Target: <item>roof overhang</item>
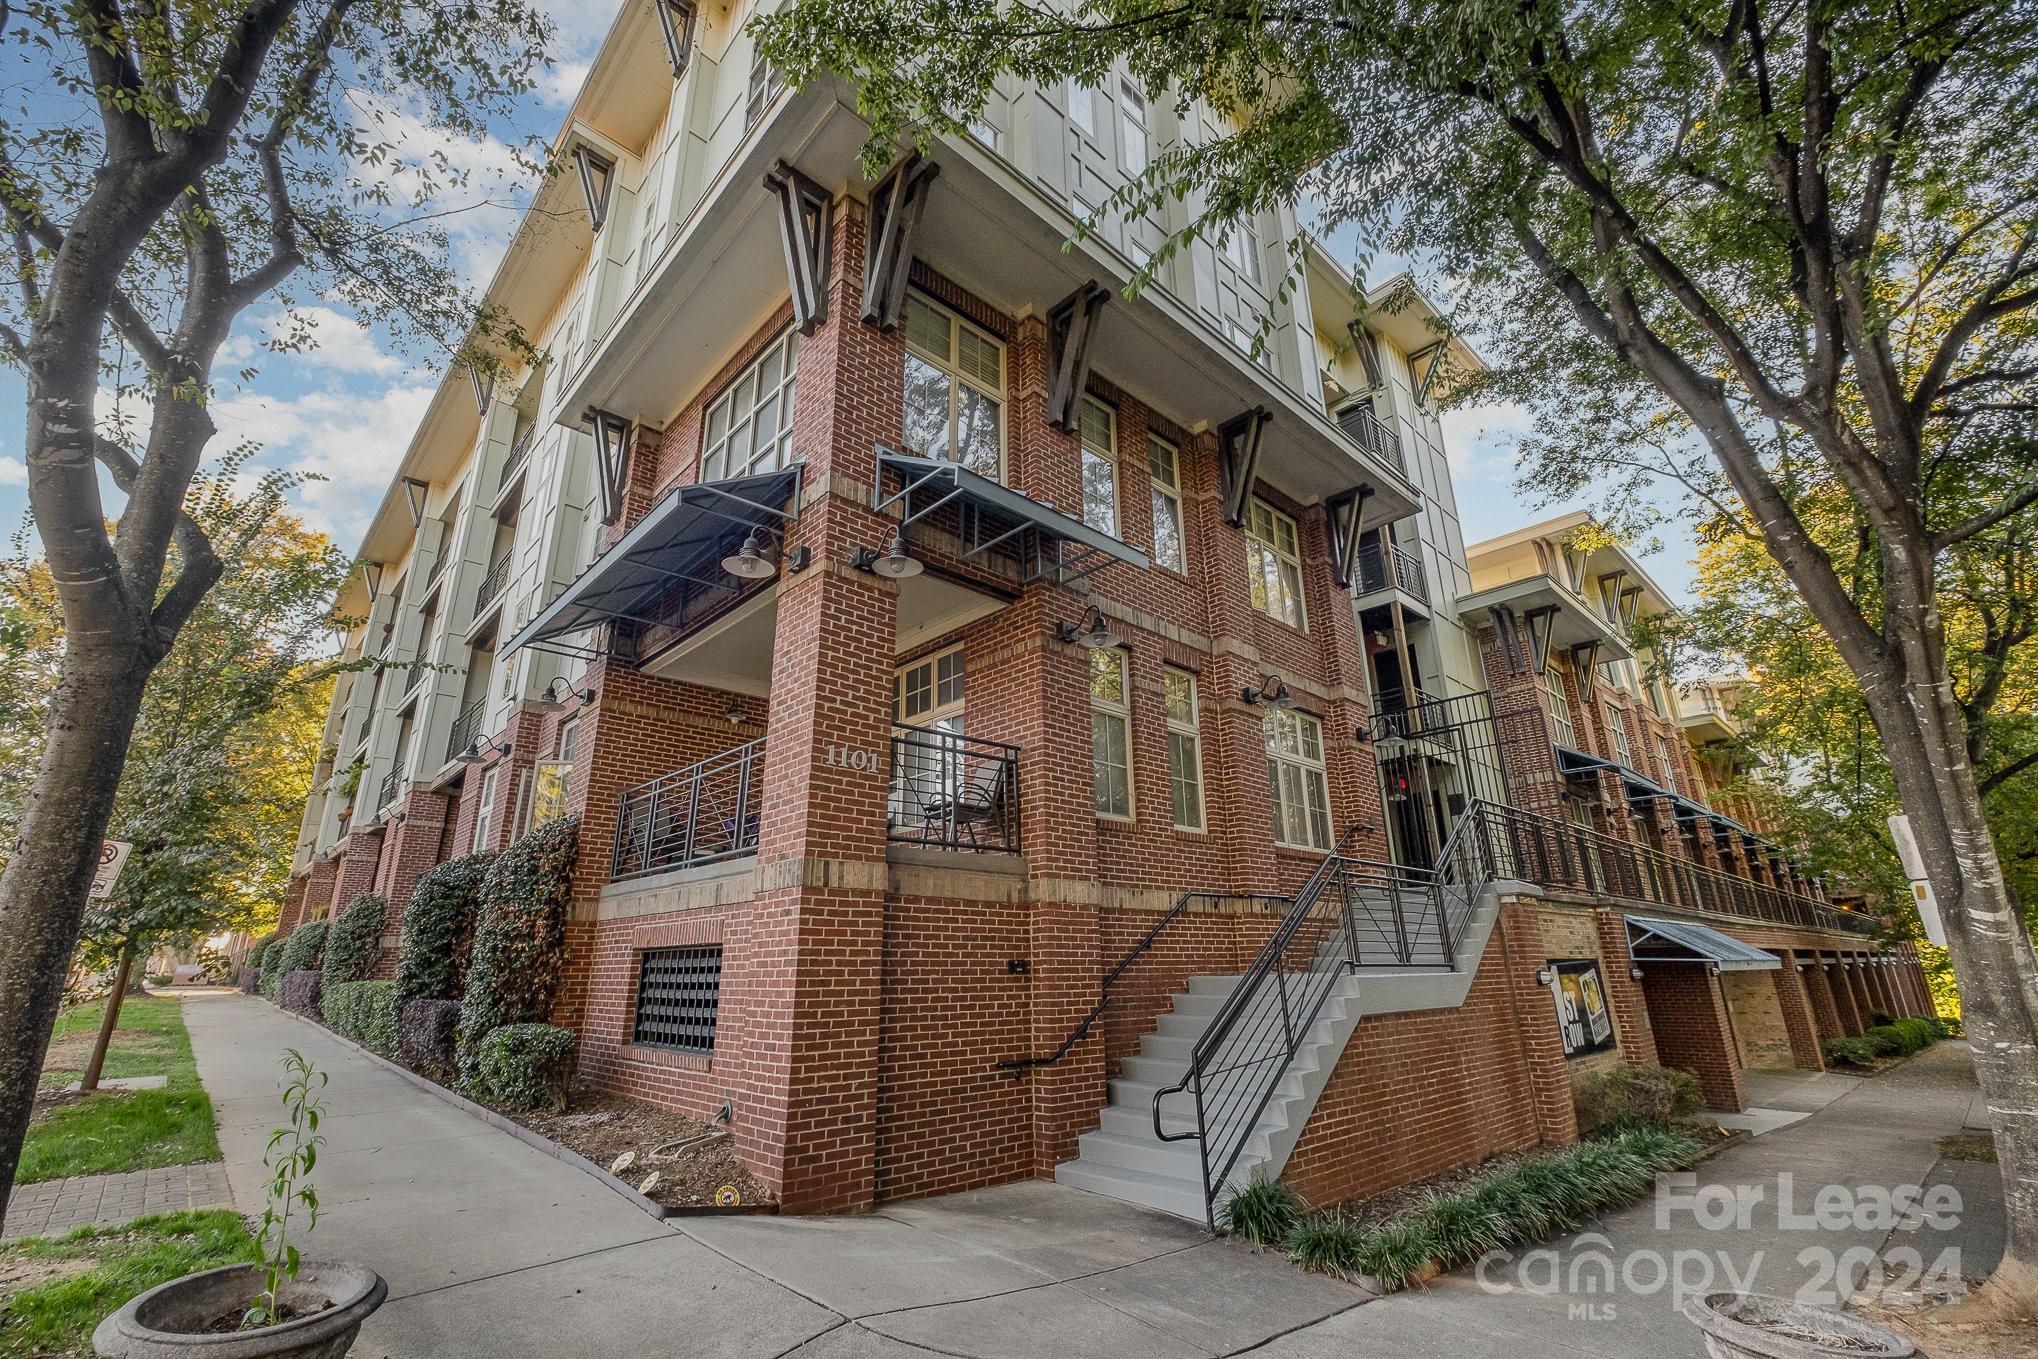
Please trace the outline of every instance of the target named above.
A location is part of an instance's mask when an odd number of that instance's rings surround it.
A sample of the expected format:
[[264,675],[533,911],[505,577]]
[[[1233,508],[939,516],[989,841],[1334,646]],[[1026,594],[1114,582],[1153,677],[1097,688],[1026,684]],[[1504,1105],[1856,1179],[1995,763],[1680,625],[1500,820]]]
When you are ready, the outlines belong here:
[[1018,559],[1021,580],[1084,575],[1113,560],[1144,571],[1151,563],[1147,553],[995,481],[946,460],[903,453],[881,447],[877,451],[878,480],[873,506],[881,510],[901,507],[905,524],[942,511],[954,511],[959,522],[958,543],[965,558],[1003,550]]
[[1460,619],[1479,628],[1489,624],[1488,610],[1501,606],[1521,612],[1552,607],[1552,645],[1568,650],[1574,646],[1597,644],[1596,662],[1629,659],[1634,653],[1614,627],[1577,595],[1546,574],[1504,583],[1460,598],[1456,603]]
[[1626,917],[1630,955],[1639,963],[1701,963],[1725,972],[1780,970],[1781,959],[1716,929],[1696,923],[1630,915]]

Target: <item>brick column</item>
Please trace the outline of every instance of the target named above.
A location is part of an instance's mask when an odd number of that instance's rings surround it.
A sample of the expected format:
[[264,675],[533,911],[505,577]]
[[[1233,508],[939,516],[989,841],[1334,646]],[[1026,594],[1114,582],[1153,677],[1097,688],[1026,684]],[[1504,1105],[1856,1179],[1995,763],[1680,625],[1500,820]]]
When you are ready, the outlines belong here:
[[1858,1036],[1868,1027],[1867,1017],[1858,1004],[1858,998],[1849,980],[1850,969],[1842,966],[1839,954],[1827,954],[1822,963],[1823,973],[1830,986],[1844,1036]]
[[1708,1108],[1738,1112],[1746,1107],[1745,1087],[1725,999],[1717,977],[1704,965],[1685,963],[1645,964],[1644,988],[1662,1065],[1691,1071],[1698,1076]]
[[1781,950],[1782,967],[1772,974],[1795,1065],[1804,1070],[1818,1071],[1824,1068],[1813,1004],[1807,989],[1807,974],[1799,971],[1797,952]]
[[361,894],[373,890],[379,874],[384,831],[380,825],[370,829],[354,831],[346,837],[329,904],[331,914]]
[[[305,885],[298,914],[290,923],[291,930],[306,920],[326,914],[330,909],[338,867],[337,860],[321,854],[313,858],[305,873]],[[286,935],[289,930],[280,930]]]
[[1842,969],[1846,984],[1852,992],[1861,1024],[1863,1029],[1874,1026],[1873,1012],[1876,1008],[1866,973],[1868,968],[1865,953],[1855,951],[1846,956],[1853,966]]
[[308,864],[304,870],[293,873],[287,883],[279,913],[276,932],[279,936],[288,934],[296,925],[301,917],[308,885],[310,868]]
[[1792,956],[1804,966],[1801,975],[1809,1003],[1817,1039],[1821,1043],[1847,1035],[1847,1028],[1839,1009],[1829,973],[1819,953],[1812,951],[1796,953]]
[[1646,998],[1641,983],[1629,975],[1633,964],[1629,949],[1625,915],[1615,911],[1603,909],[1594,912],[1593,917],[1603,963],[1602,974],[1606,984],[1621,1053],[1626,1062],[1637,1065],[1659,1065],[1660,1059],[1649,1017]]
[[1533,672],[1510,672],[1509,659],[1502,650],[1497,629],[1482,623],[1479,633],[1479,646],[1500,742],[1503,746],[1512,793],[1521,809],[1555,819],[1564,819],[1563,793],[1565,780],[1558,768],[1547,713]]
[[1536,974],[1549,965],[1536,915],[1514,898],[1502,898],[1497,929],[1502,937],[1505,981],[1520,1019],[1518,1030],[1530,1085],[1538,1136],[1545,1145],[1567,1145],[1578,1140],[1577,1118],[1550,987],[1536,983]]
[[385,948],[373,976],[386,979],[395,976],[396,955],[395,942],[400,936],[402,919],[419,878],[440,860],[451,803],[446,792],[411,788],[396,819],[388,827],[382,890],[387,902],[384,930]]

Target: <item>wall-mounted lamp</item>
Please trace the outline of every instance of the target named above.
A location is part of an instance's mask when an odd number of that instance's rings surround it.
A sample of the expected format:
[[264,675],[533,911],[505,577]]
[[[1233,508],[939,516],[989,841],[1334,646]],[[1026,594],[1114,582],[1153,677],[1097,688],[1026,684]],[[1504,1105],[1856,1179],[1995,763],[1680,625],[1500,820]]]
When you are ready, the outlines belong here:
[[1556,974],[1554,968],[1545,967],[1535,971],[1534,980],[1537,985],[1546,987],[1552,985],[1556,979]]
[[1716,964],[1708,968],[1709,975],[1715,978],[1721,976],[1721,970]]
[[1638,982],[1643,980],[1645,974],[1643,968],[1638,965],[1631,965],[1628,972],[1630,979]]
[[732,698],[724,711],[724,717],[731,726],[740,726],[744,719],[744,712],[739,700]]
[[859,547],[852,549],[851,564],[855,569],[872,573],[888,579],[904,579],[921,574],[925,565],[911,555],[901,530],[896,532],[883,554],[868,548]]
[[546,687],[543,694],[544,700],[557,704],[564,704],[568,699],[577,697],[583,706],[594,704],[596,693],[591,687],[574,690],[563,676],[554,678]]
[[1276,675],[1270,674],[1263,678],[1259,686],[1246,686],[1242,692],[1243,700],[1249,704],[1264,704],[1274,711],[1285,712],[1294,710],[1299,704],[1283,679]]
[[455,758],[461,762],[473,764],[509,756],[512,750],[511,744],[507,742],[496,743],[484,749],[477,738]]
[[1059,640],[1089,650],[1101,650],[1114,649],[1125,645],[1125,638],[1113,630],[1098,607],[1092,604],[1085,612],[1080,622],[1064,620],[1057,623],[1056,629]]

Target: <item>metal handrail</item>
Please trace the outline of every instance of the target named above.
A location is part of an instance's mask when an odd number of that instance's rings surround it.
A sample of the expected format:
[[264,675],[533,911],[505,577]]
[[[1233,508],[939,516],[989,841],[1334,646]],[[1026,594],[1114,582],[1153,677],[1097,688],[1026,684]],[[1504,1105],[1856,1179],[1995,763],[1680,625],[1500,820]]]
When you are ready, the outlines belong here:
[[932,847],[981,852],[1017,853],[1020,849],[1018,766],[1020,747],[933,728],[895,724],[890,741],[890,769],[887,799],[888,836],[890,840]]
[[1053,1052],[1045,1056],[1003,1060],[997,1063],[998,1069],[1016,1071],[1058,1063],[1081,1041],[1086,1037],[1111,1003],[1113,987],[1135,962],[1146,954],[1165,929],[1187,910],[1193,901],[1255,901],[1290,905],[1290,898],[1273,894],[1195,890],[1183,893],[1132,948],[1106,973],[1101,982],[1099,999],[1091,1010],[1070,1032]]
[[1397,544],[1376,541],[1362,544],[1355,558],[1360,593],[1364,595],[1396,587],[1425,604],[1429,603],[1429,594],[1420,559]]
[[1367,404],[1359,404],[1338,412],[1335,423],[1359,446],[1402,471],[1406,471],[1402,448],[1398,435],[1384,424]]
[[472,700],[462,707],[451,726],[445,758],[451,761],[478,739],[487,704],[487,696],[483,695]]
[[763,737],[621,793],[613,850],[611,881],[755,854],[761,820]]
[[508,485],[523,466],[535,441],[539,426],[534,422],[526,427],[514,440],[499,475],[497,489],[498,494]]
[[507,583],[514,552],[513,547],[504,551],[491,566],[477,588],[477,596],[474,611],[477,615],[482,613],[502,592]]

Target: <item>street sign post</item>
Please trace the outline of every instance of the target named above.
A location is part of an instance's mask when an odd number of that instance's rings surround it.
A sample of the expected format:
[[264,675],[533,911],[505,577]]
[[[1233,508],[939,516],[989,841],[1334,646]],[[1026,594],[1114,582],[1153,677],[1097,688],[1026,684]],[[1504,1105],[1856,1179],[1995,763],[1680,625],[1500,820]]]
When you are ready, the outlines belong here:
[[1946,936],[1941,914],[1923,865],[1907,815],[1896,814],[1889,817],[1889,825],[1901,862],[1910,881],[1913,895],[1928,941],[1938,947],[1946,947]]
[[109,896],[132,849],[131,843],[105,839],[102,844],[99,862],[89,893],[89,899],[98,900]]

